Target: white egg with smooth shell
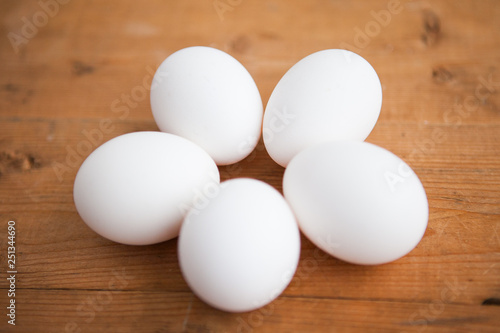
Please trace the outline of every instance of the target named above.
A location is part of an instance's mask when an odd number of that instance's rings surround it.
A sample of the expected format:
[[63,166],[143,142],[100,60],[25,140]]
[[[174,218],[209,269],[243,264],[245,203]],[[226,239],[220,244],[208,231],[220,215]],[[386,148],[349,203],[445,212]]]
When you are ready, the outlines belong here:
[[254,310],[269,303],[281,294],[291,280],[297,267],[300,253],[300,233],[293,213],[281,194],[268,184],[254,179],[239,178],[221,183],[220,190],[208,203],[204,208],[191,210],[183,223],[179,236],[178,247],[179,263],[185,280],[197,296],[207,303],[218,309],[231,312],[242,312]]
[[293,158],[285,171],[283,183],[284,196],[294,211],[301,229],[308,239],[329,254],[347,262],[370,265],[387,263],[402,257],[408,253],[419,243],[425,232],[429,214],[427,198],[423,186],[414,171],[401,159],[389,151],[372,144],[364,142],[328,142],[306,149]]
[[285,167],[294,156],[304,149],[319,143],[331,141],[362,141],[366,139],[376,124],[382,106],[382,88],[377,74],[371,65],[359,55],[346,50],[332,49],[316,52],[302,59],[286,72],[277,85],[271,95],[265,111],[263,122],[263,136],[266,149],[275,162]]
[[158,132],[136,132],[118,136],[103,144],[88,156],[79,169],[74,184],[74,201],[78,212],[88,226],[102,236],[116,242],[133,245],[143,245],[156,243],[168,240],[177,236],[183,219],[198,197],[202,196],[212,188],[219,186],[219,173],[217,167],[208,154],[199,147],[186,139],[170,134]]
[[249,73],[241,63],[227,53],[210,47],[196,46],[179,50],[168,57],[159,67],[154,77],[151,90],[151,105],[154,118],[161,131],[178,135],[187,138],[205,149],[218,165],[225,165],[235,163],[248,156],[255,147],[260,137],[263,112],[263,105],[257,86]]

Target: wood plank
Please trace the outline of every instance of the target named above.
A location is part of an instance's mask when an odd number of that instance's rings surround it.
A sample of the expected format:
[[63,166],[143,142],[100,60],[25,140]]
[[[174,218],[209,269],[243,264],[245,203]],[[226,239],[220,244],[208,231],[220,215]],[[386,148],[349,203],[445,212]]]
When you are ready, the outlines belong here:
[[[463,304],[480,304],[486,299],[499,297],[500,283],[498,278],[500,271],[498,248],[500,223],[499,219],[478,214],[474,217],[462,218],[444,211],[438,211],[439,218],[431,218],[428,230],[421,243],[407,256],[391,264],[373,267],[351,265],[327,256],[302,237],[302,252],[300,265],[292,282],[284,294],[308,297],[341,297],[364,300],[387,300],[428,301],[438,297],[442,289],[448,285],[453,285],[463,291],[455,302]],[[129,282],[128,290],[155,290],[188,291],[179,269],[177,258],[177,244],[175,240],[156,245],[139,247],[120,245],[104,239],[87,228],[76,213],[39,211],[34,221],[33,213],[0,214],[2,221],[13,219],[19,223],[17,240],[19,288],[70,289],[105,289],[113,271],[120,271],[125,267],[129,274],[142,277]],[[7,287],[6,281],[2,281],[0,287]],[[49,234],[50,238],[36,236]],[[6,231],[6,221],[2,227]],[[425,280],[425,289],[421,288]]]
[[[83,291],[67,290],[26,290],[20,293],[18,299],[20,304],[17,330],[24,332],[38,331],[37,321],[42,319],[56,332],[83,332],[110,331],[122,333],[137,332],[276,332],[281,330],[283,321],[286,317],[288,327],[297,332],[426,332],[497,332],[500,318],[495,307],[477,305],[469,306],[458,304],[448,304],[447,300],[454,297],[452,289],[444,289],[443,298],[437,298],[431,304],[381,301],[372,302],[321,298],[281,297],[261,310],[248,313],[236,314],[227,313],[211,308],[189,293],[159,291],[155,292],[121,291],[118,286],[112,289]],[[36,320],[23,320],[28,314]],[[385,320],[389,316],[391,321]]]

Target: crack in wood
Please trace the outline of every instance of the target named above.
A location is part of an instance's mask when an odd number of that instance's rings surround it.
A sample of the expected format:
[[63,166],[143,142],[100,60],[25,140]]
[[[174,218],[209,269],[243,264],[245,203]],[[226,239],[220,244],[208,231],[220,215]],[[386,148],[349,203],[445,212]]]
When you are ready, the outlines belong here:
[[493,306],[500,306],[500,298],[488,298],[482,302],[482,305]]

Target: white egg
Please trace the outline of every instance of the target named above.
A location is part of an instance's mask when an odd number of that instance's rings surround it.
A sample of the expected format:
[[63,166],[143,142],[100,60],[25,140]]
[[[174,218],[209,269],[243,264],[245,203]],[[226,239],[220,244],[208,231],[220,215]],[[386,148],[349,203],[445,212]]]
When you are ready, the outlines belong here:
[[286,169],[283,182],[284,194],[296,216],[300,227],[305,236],[323,250],[333,256],[351,263],[372,265],[386,263],[397,259],[407,254],[419,243],[426,229],[428,218],[428,203],[424,188],[414,171],[397,156],[387,150],[366,142],[328,142],[306,149],[293,158]]
[[151,104],[153,115],[160,130],[187,138],[205,149],[218,165],[225,165],[237,162],[248,156],[255,147],[260,137],[263,112],[262,101],[257,87],[251,76],[241,63],[225,52],[209,47],[196,46],[179,50],[168,57],[159,67],[154,77],[151,92]]
[[345,50],[331,49],[317,52],[305,57],[293,66],[281,79],[272,93],[266,108],[263,123],[263,134],[265,146],[272,159],[282,166],[286,167],[292,157],[304,149],[321,142],[350,140],[355,141],[364,141],[375,125],[380,113],[382,101],[382,91],[379,79],[375,71],[369,63],[359,55]]
[[156,132],[137,132],[119,136],[103,144],[88,156],[79,169],[74,184],[74,200],[78,212],[87,225],[100,235],[116,242],[133,245],[144,245],[165,241],[177,236],[182,220],[198,199],[219,186],[219,172],[214,162],[206,152],[188,140],[171,134]]
[[221,310],[232,312],[243,312],[253,310],[270,303],[284,290],[291,280],[297,267],[300,253],[300,233],[292,211],[280,193],[266,183],[253,179],[239,178],[221,183],[220,189],[203,209],[192,209],[183,223],[179,236],[178,251],[180,265],[183,276],[196,295],[209,304]]

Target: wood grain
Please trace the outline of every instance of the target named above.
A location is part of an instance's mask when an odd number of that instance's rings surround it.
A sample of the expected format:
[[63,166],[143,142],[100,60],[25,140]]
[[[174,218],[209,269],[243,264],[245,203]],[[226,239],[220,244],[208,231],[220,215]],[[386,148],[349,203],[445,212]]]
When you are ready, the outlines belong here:
[[[0,273],[1,309],[7,307],[6,257],[8,220],[16,220],[17,236],[16,328],[9,325],[4,317],[0,322],[0,332],[462,332],[500,332],[500,20],[499,1],[400,1],[401,8],[362,41],[358,34],[377,22],[373,15],[389,8],[394,1],[378,0],[359,2],[315,0],[309,1],[170,1],[152,0],[140,3],[132,0],[72,1],[60,5],[56,13],[16,50],[8,39],[9,32],[22,36],[25,18],[29,21],[43,9],[38,2],[22,1],[0,2],[0,81]],[[262,309],[242,314],[229,314],[211,308],[194,296],[182,278],[177,261],[177,240],[144,247],[123,246],[104,239],[87,228],[75,210],[72,195],[73,178],[85,157],[100,144],[120,134],[144,130],[158,130],[150,111],[148,90],[155,68],[172,52],[190,45],[210,45],[236,56],[255,78],[265,104],[277,82],[290,66],[306,55],[322,49],[346,47],[365,57],[380,75],[384,96],[381,116],[368,141],[393,151],[412,166],[424,184],[430,204],[430,221],[422,242],[408,255],[390,264],[368,267],[348,264],[322,253],[303,236],[300,265],[289,287],[276,301]],[[251,177],[263,180],[280,190],[284,170],[270,159],[261,143],[247,159],[232,166],[220,167],[221,178]],[[219,13],[213,3],[226,4],[226,12]]]

